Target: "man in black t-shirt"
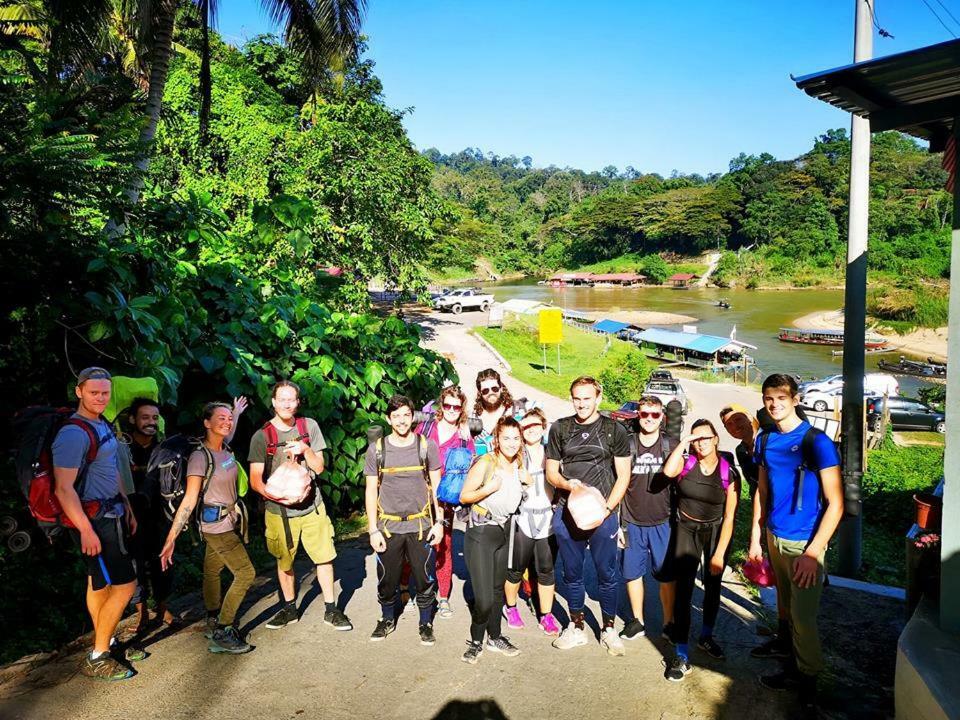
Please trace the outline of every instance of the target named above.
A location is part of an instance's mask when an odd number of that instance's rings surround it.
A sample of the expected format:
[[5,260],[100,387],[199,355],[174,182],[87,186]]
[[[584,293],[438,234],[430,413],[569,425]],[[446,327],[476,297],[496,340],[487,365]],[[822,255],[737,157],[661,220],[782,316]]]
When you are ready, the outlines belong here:
[[639,431],[631,437],[631,450],[632,460],[630,484],[622,502],[623,536],[624,549],[622,556],[621,567],[633,616],[620,633],[621,638],[631,640],[645,635],[643,607],[644,597],[644,577],[649,571],[660,584],[660,596],[663,609],[663,635],[669,639],[673,615],[675,587],[670,570],[670,560],[673,554],[672,536],[673,518],[673,483],[662,472],[663,464],[677,444],[677,440],[666,436],[662,431],[663,411],[662,401],[654,396],[644,396],[639,399],[638,416]]
[[[596,566],[603,625],[601,643],[611,655],[623,655],[624,647],[614,628],[618,596],[617,544],[619,532],[619,519],[616,510],[630,483],[630,455],[629,436],[623,425],[598,413],[603,388],[592,377],[579,377],[572,383],[570,392],[576,415],[558,420],[551,428],[546,453],[546,475],[548,482],[558,489],[559,504],[554,514],[553,525],[563,566],[571,623],[552,644],[559,649],[570,649],[588,643],[584,628],[585,590],[583,576],[585,554],[588,546]],[[606,499],[606,518],[597,528],[587,531],[578,528],[566,506],[567,494],[579,484],[597,488]]]

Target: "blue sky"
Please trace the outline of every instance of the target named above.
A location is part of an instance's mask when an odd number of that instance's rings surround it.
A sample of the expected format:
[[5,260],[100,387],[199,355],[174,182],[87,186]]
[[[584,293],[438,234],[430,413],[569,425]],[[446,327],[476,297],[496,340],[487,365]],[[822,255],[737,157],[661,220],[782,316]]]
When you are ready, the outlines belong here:
[[[794,157],[810,147],[814,137],[831,127],[849,127],[849,116],[799,92],[789,78],[852,62],[854,0],[806,0],[791,3],[767,0],[690,0],[686,2],[527,0],[370,0],[364,29],[389,106],[412,109],[404,123],[415,146],[454,152],[470,146],[504,155],[531,156],[536,166],[558,165],[592,170],[612,165],[659,173],[724,171],[736,154],[768,152],[780,158]],[[952,39],[922,0],[874,0],[877,20],[895,39],[874,38],[875,57]],[[257,0],[228,0],[220,6],[219,29],[227,40],[238,45],[258,33],[273,31]],[[926,0],[958,36],[960,28],[944,8],[960,19],[960,0]]]

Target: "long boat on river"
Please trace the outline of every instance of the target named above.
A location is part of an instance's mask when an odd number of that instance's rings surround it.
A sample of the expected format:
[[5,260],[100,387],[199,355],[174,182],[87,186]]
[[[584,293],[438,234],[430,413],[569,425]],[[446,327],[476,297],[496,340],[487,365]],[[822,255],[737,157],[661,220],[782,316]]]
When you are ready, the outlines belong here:
[[914,376],[932,380],[945,380],[946,376],[946,365],[942,363],[938,363],[929,358],[927,362],[917,361],[910,360],[901,355],[898,363],[887,362],[881,359],[878,364],[879,369],[895,374],[902,375]]
[[[839,330],[789,328],[781,328],[778,335],[778,339],[783,342],[832,346],[842,346],[844,341],[844,332]],[[865,349],[870,350],[886,349],[888,341],[880,336],[868,335],[865,340]]]

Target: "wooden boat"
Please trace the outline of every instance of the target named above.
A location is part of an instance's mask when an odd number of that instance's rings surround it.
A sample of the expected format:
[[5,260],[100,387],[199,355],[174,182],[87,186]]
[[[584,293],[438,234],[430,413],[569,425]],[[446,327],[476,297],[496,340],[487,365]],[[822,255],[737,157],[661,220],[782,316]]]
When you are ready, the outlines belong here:
[[730,309],[731,307],[730,303],[725,300],[720,299],[717,303],[716,306],[722,309]]
[[946,365],[933,362],[928,357],[928,362],[916,361],[909,360],[901,355],[898,363],[886,362],[882,360],[878,363],[879,369],[895,374],[913,376],[930,379],[946,379]]
[[[805,329],[798,328],[781,328],[777,338],[782,342],[834,346],[842,346],[844,341],[844,334],[842,330]],[[868,335],[865,340],[865,349],[874,350],[886,348],[888,344],[887,340],[881,337]]]

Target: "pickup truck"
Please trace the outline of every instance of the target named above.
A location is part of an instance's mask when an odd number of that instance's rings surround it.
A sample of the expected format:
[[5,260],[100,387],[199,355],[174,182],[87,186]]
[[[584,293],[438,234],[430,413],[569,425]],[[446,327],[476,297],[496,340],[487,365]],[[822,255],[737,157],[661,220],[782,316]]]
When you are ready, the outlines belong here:
[[689,409],[689,401],[685,392],[678,379],[652,379],[647,382],[643,395],[651,395],[660,398],[664,405],[673,400],[679,401],[681,405],[683,414],[687,413]]
[[468,288],[454,290],[436,299],[433,304],[439,311],[449,311],[455,314],[460,314],[464,309],[486,311],[494,301],[494,297],[490,294],[486,294],[476,288]]

